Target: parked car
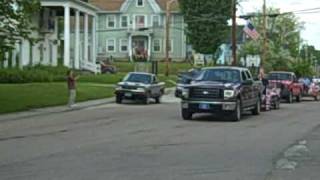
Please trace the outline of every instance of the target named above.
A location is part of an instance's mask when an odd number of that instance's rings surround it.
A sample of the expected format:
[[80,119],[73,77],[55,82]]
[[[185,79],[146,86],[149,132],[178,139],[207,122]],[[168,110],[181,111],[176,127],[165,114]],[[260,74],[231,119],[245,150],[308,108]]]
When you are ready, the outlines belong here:
[[295,73],[291,72],[279,71],[269,72],[268,79],[270,84],[280,83],[281,85],[281,98],[286,100],[289,103],[293,103],[293,98],[296,97],[296,101],[299,102],[302,100],[303,90],[303,84],[299,82],[298,81],[296,76]]
[[124,99],[138,100],[142,100],[145,104],[149,104],[150,102],[150,98],[154,98],[156,102],[156,103],[160,103],[161,98],[164,94],[165,90],[165,83],[161,82],[159,82],[157,76],[153,74],[147,73],[139,73],[133,72],[135,73],[130,73],[122,80],[123,81],[118,83],[115,91],[116,97],[116,102],[120,104],[121,104]]
[[249,70],[245,68],[231,67],[212,67],[202,69],[201,73],[197,79],[193,80],[190,84],[183,87],[182,94],[181,110],[183,119],[187,120],[192,119],[194,113],[212,113],[229,116],[232,121],[239,121],[242,116],[242,112],[251,110],[254,115],[260,114],[261,104],[261,93],[260,89],[261,82],[254,81]]

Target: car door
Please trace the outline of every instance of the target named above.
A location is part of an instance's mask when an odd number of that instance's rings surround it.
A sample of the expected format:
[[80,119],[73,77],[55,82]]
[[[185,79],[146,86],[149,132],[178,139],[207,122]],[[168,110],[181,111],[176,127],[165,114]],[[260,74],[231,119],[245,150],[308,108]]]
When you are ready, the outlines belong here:
[[159,96],[160,94],[161,88],[158,81],[157,77],[154,75],[152,77],[151,92],[153,97]]

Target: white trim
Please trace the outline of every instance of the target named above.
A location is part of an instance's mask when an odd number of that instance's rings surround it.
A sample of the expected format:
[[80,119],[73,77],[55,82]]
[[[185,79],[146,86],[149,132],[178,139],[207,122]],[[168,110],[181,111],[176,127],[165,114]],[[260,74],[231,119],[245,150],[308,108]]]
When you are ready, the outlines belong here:
[[[115,53],[116,51],[116,39],[114,38],[108,38],[106,41],[106,52],[108,52]],[[109,43],[107,43],[111,40],[114,42],[113,47],[114,45],[114,50],[113,51],[109,51],[108,46],[109,48]]]
[[[129,44],[129,40],[127,39],[120,39],[119,42],[119,52],[123,53],[127,53],[129,49],[128,50],[129,47],[128,42]],[[125,45],[127,46],[127,50],[125,51],[122,50],[122,46]],[[122,41],[126,41],[127,42],[123,44]]]
[[[107,29],[115,29],[117,26],[117,22],[116,15],[107,15],[106,18],[106,25]],[[114,19],[114,27],[109,26],[109,17],[113,17]]]
[[145,7],[145,0],[141,0],[143,4],[141,5],[143,6],[138,5],[139,0],[135,0],[136,2],[136,7],[142,8],[140,7]]
[[159,15],[152,15],[151,18],[151,27],[154,27],[154,21],[155,17],[157,17],[159,21],[158,23],[158,27],[162,26],[161,25],[161,16]]
[[[120,27],[122,28],[128,28],[130,23],[129,16],[128,14],[123,14],[125,15],[120,15]],[[122,17],[127,17],[127,26],[125,27],[122,25]]]
[[[157,53],[161,53],[162,51],[162,41],[159,37],[158,39],[153,39],[152,44],[152,52]],[[160,50],[158,51],[155,50],[155,41],[159,41],[159,44]]]

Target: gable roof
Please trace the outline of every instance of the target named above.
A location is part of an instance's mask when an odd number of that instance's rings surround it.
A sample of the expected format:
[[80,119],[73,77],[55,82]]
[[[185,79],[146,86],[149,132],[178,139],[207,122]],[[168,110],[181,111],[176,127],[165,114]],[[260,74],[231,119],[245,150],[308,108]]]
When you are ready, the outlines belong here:
[[[127,8],[125,7],[129,2],[134,0],[89,0],[89,3],[94,5],[104,11],[120,11],[124,8]],[[152,1],[157,3],[159,8],[163,11],[167,10],[166,9],[166,3],[171,0],[145,0],[150,2],[151,6],[153,5]],[[179,11],[179,6],[177,2],[175,3],[173,3],[171,11]],[[154,6],[153,8],[158,9],[158,8]]]
[[127,0],[89,0],[89,3],[94,5],[101,9],[101,10],[106,11],[120,11],[122,4]]

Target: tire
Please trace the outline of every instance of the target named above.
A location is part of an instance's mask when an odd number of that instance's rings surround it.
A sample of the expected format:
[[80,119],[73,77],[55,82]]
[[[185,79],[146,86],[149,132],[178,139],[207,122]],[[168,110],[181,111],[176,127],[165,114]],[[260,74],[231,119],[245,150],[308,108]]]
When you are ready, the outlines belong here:
[[280,108],[280,103],[281,105],[280,99],[277,99],[275,103],[275,107],[274,108],[275,110],[279,110]]
[[236,105],[236,110],[232,113],[231,118],[230,116],[231,121],[236,122],[240,121],[241,119],[242,114],[241,103],[240,99],[238,99]]
[[160,104],[161,102],[161,96],[157,97],[155,99],[156,104]]
[[182,118],[185,120],[192,120],[192,115],[194,114],[187,109],[182,109],[181,114],[182,114]]
[[293,102],[293,96],[292,92],[289,92],[289,96],[287,98],[287,103],[292,104]]
[[301,92],[297,97],[296,95],[296,100],[297,102],[301,102],[302,98]]
[[145,105],[149,105],[150,103],[150,98],[149,94],[147,94],[143,101],[143,102]]
[[117,104],[121,104],[123,99],[122,96],[118,95],[116,97],[116,102]]
[[261,111],[261,102],[259,97],[258,99],[254,109],[252,110],[252,114],[255,115],[259,115]]

